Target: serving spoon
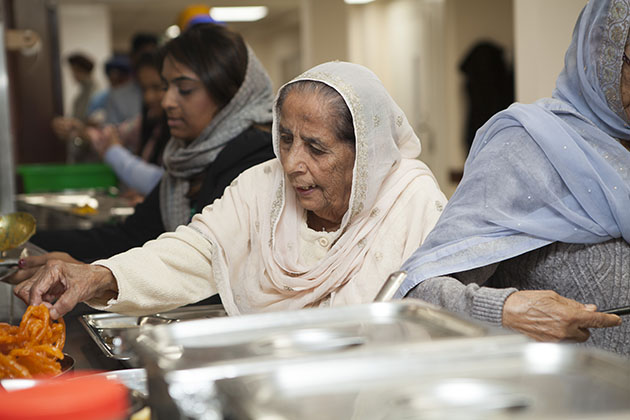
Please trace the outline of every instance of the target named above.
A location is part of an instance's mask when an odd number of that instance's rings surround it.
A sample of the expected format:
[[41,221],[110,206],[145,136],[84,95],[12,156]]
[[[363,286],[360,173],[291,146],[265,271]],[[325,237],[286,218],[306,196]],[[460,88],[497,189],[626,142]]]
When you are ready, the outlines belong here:
[[25,243],[35,233],[36,227],[36,220],[32,215],[22,212],[15,212],[0,216],[0,253],[17,247]]
[[600,311],[600,312],[609,314],[613,314],[621,316],[624,315],[630,315],[630,306],[624,306],[626,307],[621,307],[608,309]]

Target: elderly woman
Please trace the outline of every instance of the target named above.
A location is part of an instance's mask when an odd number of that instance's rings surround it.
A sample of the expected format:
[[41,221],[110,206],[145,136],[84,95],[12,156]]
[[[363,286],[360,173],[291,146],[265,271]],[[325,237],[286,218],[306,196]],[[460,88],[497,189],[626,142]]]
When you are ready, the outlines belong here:
[[273,143],[277,158],[246,171],[233,182],[222,197],[193,218],[191,223],[135,249],[91,265],[75,265],[52,260],[30,280],[17,286],[16,293],[28,303],[53,302],[51,317],[58,318],[80,301],[86,301],[96,308],[131,314],[140,314],[170,309],[219,293],[229,315],[262,311],[348,304],[372,301],[385,279],[421,244],[437,220],[446,201],[429,169],[417,159],[421,149],[419,140],[402,112],[373,73],[358,65],[336,62],[317,66],[280,89],[274,108]]
[[605,309],[630,305],[630,154],[628,150],[630,135],[630,46],[626,45],[630,23],[630,1],[590,1],[579,18],[553,98],[528,105],[516,104],[494,116],[478,133],[466,164],[464,178],[426,242],[403,266],[409,275],[397,295],[424,299],[461,313],[520,331],[538,340],[588,340],[589,328],[614,327],[592,331],[589,344],[630,356],[630,323],[622,324],[618,316],[597,312],[597,308]]
[[[168,43],[162,48],[161,71],[164,93],[161,101],[172,137],[163,151],[164,176],[142,203],[136,206],[133,214],[120,224],[98,227],[88,230],[47,231],[36,234],[31,241],[42,248],[51,251],[62,251],[81,261],[89,262],[114,255],[141,245],[167,231],[173,231],[177,226],[190,222],[192,216],[221,196],[225,188],[244,170],[272,158],[271,132],[273,92],[270,79],[254,54],[246,45],[241,36],[219,25],[201,24],[193,27]],[[13,278],[13,283],[30,277],[39,266],[52,257],[73,261],[66,255],[57,254],[26,258],[24,266]]]

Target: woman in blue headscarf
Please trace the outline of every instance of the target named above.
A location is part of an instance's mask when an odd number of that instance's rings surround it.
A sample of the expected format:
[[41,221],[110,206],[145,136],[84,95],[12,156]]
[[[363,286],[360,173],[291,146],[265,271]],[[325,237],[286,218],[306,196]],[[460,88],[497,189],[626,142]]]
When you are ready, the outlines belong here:
[[[582,341],[630,356],[630,321],[622,325],[619,316],[600,313],[598,309],[630,305],[630,67],[628,37],[630,25],[630,0],[599,0],[589,2],[580,15],[553,96],[528,105],[515,104],[491,118],[478,132],[465,165],[464,177],[435,228],[424,243],[402,267],[409,275],[396,295],[420,298],[479,319],[514,329],[539,340],[569,340]],[[590,337],[589,328],[614,327],[593,330]]]

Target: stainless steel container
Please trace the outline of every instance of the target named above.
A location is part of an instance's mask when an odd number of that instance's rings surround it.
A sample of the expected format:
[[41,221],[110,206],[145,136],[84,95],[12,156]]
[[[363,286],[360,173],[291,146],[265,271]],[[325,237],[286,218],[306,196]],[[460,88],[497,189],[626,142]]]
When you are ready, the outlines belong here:
[[[221,411],[216,398],[214,381],[272,369],[294,360],[333,360],[342,355],[349,357],[396,345],[404,346],[419,343],[458,342],[462,339],[473,339],[486,336],[491,330],[476,323],[462,319],[428,304],[411,299],[403,301],[383,302],[336,308],[322,308],[288,312],[280,312],[207,320],[191,321],[153,327],[143,332],[133,345],[133,350],[138,353],[148,372],[151,407],[162,418],[204,418],[192,408],[202,407],[208,416]],[[508,335],[503,338],[509,341],[524,342],[521,336]]]
[[122,220],[133,212],[133,207],[124,199],[120,197],[113,197],[102,191],[91,189],[86,190],[58,192],[50,193],[41,193],[19,194],[16,199],[18,209],[32,214],[37,220],[38,229],[42,230],[53,229],[72,229],[76,228],[87,229],[92,227]]
[[132,316],[115,313],[99,313],[82,315],[79,320],[90,336],[105,355],[110,358],[118,360],[131,367],[138,367],[139,365],[134,352],[123,342],[123,334],[127,340],[134,340],[142,329],[150,326],[174,323],[185,320],[223,317],[227,315],[222,305],[199,305],[180,308],[170,311],[144,316]]
[[505,344],[501,346],[488,346],[497,337],[486,337],[486,343],[473,347],[462,342],[462,346],[430,351],[422,346],[382,348],[369,353],[316,360],[300,360],[256,372],[216,380],[214,384],[215,405],[220,407],[222,415],[234,420],[265,419],[297,419],[306,420],[327,418],[372,420],[429,419],[571,419],[630,418],[630,362],[610,353],[568,345],[535,343]]
[[382,302],[342,307],[306,309],[297,311],[266,313],[216,319],[199,320],[156,327],[146,331],[134,347],[150,360],[160,360],[161,366],[180,367],[196,367],[206,364],[265,357],[280,357],[287,358],[312,354],[344,351],[360,347],[403,342],[428,341],[488,335],[489,328],[461,318],[419,300],[408,299],[401,301]]

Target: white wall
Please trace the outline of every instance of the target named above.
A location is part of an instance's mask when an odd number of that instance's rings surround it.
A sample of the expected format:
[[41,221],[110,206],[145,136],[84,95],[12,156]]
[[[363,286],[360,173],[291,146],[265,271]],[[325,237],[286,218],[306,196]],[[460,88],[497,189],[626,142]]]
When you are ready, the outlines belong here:
[[62,91],[64,106],[64,112],[67,116],[71,113],[72,101],[78,91],[78,86],[72,77],[67,60],[68,55],[77,52],[82,52],[91,58],[95,63],[93,75],[100,90],[108,86],[103,67],[105,62],[111,56],[111,29],[109,9],[104,5],[79,5],[63,4],[58,6],[59,30],[62,77]]
[[307,69],[321,63],[333,60],[347,60],[348,55],[347,44],[347,8],[343,0],[300,0],[300,31],[302,68]]
[[516,83],[516,98],[518,102],[529,103],[543,97],[549,97],[555,87],[555,82],[564,64],[564,56],[570,42],[574,25],[581,10],[588,0],[514,0]]
[[474,43],[480,40],[492,40],[511,52],[513,48],[512,2],[508,0],[379,0],[370,4],[348,7],[349,59],[372,69],[381,79],[392,96],[405,112],[424,145],[421,159],[430,166],[445,193],[450,197],[457,184],[450,180],[452,171],[461,171],[465,157],[463,140],[465,119],[465,101],[462,76],[458,69],[460,61]]
[[441,184],[445,171],[440,163],[445,160],[439,157],[442,150],[437,145],[439,127],[444,126],[438,120],[443,113],[443,101],[438,90],[441,83],[441,47],[435,41],[439,38],[431,28],[441,31],[440,25],[432,25],[441,15],[432,13],[441,9],[440,5],[434,1],[420,0],[382,0],[369,4],[348,6],[348,61],[364,65],[375,72],[393,98],[405,113],[421,140],[423,148],[421,159],[431,167]]
[[300,32],[300,27],[298,18],[296,16],[295,20],[291,18],[286,18],[282,24],[273,25],[273,29],[264,30],[260,29],[249,32],[243,31],[241,32],[245,40],[254,51],[265,69],[266,69],[273,83],[274,92],[285,83],[302,72],[301,57]]

